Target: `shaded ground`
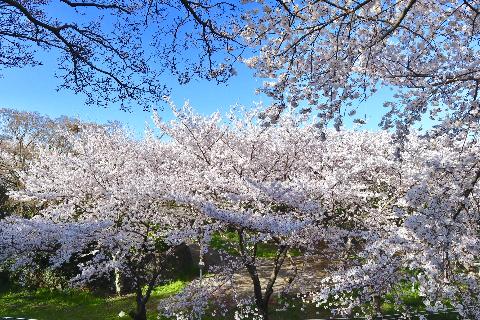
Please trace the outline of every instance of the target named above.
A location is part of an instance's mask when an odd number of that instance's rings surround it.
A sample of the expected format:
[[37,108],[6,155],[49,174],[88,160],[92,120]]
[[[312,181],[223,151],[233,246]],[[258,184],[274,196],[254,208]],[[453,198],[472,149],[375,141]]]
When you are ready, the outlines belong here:
[[[279,273],[273,289],[274,289],[274,296],[285,288],[294,276],[296,267],[298,271],[297,277],[301,280],[305,289],[309,291],[316,289],[315,283],[316,283],[325,276],[326,272],[325,270],[328,266],[330,262],[315,256],[311,256],[307,260],[301,257],[295,257],[290,261],[286,260],[283,265]],[[272,260],[266,259],[259,259],[257,270],[260,276],[262,287],[265,287],[271,275],[274,265]],[[247,271],[244,268],[241,272],[236,274],[234,278],[239,290],[248,293],[252,293],[252,281]],[[296,291],[294,285],[293,292]]]
[[[121,318],[117,315],[122,311],[126,313],[135,307],[134,295],[129,295],[118,297],[100,297],[85,291],[57,291],[41,290],[30,292],[23,290],[0,292],[0,318],[4,316],[34,318],[40,320],[99,320],[130,319],[127,315]],[[278,277],[274,290],[271,320],[323,319],[328,317],[328,312],[316,309],[314,305],[303,306],[290,296],[287,301],[291,304],[288,310],[281,310],[277,300],[278,293],[282,291],[294,272],[295,264],[301,273],[300,278],[305,279],[307,289],[315,290],[315,283],[326,274],[326,269],[332,262],[319,256],[309,256],[306,262],[304,257],[293,257],[292,261],[286,260]],[[147,304],[149,320],[158,319],[157,307],[160,300],[181,290],[186,283],[182,281],[177,281],[168,285],[157,287],[150,302]],[[238,293],[250,296],[253,290],[252,283],[247,271],[243,268],[233,277]],[[263,287],[270,276],[273,266],[273,260],[265,258],[260,258],[258,268]],[[207,264],[217,264],[220,260],[220,256],[216,251],[205,257]],[[414,291],[409,298],[407,291],[404,298],[413,300],[408,303],[418,307],[421,303],[421,298],[416,296]],[[202,320],[225,319],[234,319],[232,311],[224,317],[214,317],[203,315]],[[446,315],[427,316],[427,319],[457,319],[456,315]],[[385,302],[381,310],[386,313],[396,313],[392,306]],[[192,247],[192,254],[193,261],[198,261],[198,248]]]
[[[298,270],[297,279],[301,279],[304,288],[310,291],[316,289],[315,283],[326,275],[326,268],[332,263],[321,256],[310,256],[306,258],[299,256],[286,259],[280,271],[274,286],[274,296],[278,293],[284,290],[295,273],[295,268]],[[238,293],[251,294],[253,290],[252,281],[246,269],[242,268],[239,272],[234,275],[234,279]],[[265,258],[257,258],[257,270],[260,276],[262,287],[266,285],[273,269],[273,260]],[[220,254],[216,250],[211,250],[204,258],[207,270],[210,265],[216,265],[221,264]],[[194,262],[199,262],[199,247],[191,244],[190,248]]]
[[[31,292],[21,291],[23,292],[0,293],[0,319],[4,316],[24,318],[32,318],[40,320],[126,320],[131,318],[127,316],[123,317],[118,316],[121,311],[127,311],[134,307],[134,297],[130,295],[119,297],[105,298],[97,297],[87,292],[76,291],[72,291],[68,293],[57,291],[41,291]],[[286,311],[273,311],[272,320],[300,320],[306,318],[306,312],[298,309],[293,309]],[[158,320],[157,306],[162,296],[157,293],[147,305],[148,311],[148,320]],[[202,316],[202,320],[233,319],[233,314],[223,317],[212,317],[206,315]],[[311,316],[316,315],[312,310]]]

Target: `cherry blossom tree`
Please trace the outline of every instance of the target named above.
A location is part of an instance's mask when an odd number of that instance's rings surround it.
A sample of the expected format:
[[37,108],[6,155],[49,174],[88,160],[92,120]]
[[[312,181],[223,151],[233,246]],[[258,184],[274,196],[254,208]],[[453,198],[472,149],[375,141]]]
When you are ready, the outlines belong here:
[[[182,159],[186,179],[177,181],[177,201],[190,204],[202,212],[209,227],[205,242],[207,247],[211,230],[236,230],[238,257],[226,256],[229,263],[215,270],[221,277],[209,280],[210,291],[201,293],[197,282],[179,297],[160,305],[172,315],[176,310],[171,303],[177,302],[180,309],[186,307],[188,300],[195,304],[194,313],[207,304],[198,301],[217,294],[228,286],[234,291],[234,277],[226,275],[244,268],[251,277],[253,292],[251,300],[237,299],[238,308],[249,308],[252,301],[257,309],[246,313],[268,318],[269,302],[280,270],[285,267],[289,248],[300,248],[303,254],[331,261],[328,276],[316,279],[307,278],[297,267],[284,291],[306,293],[307,298],[323,305],[335,297],[333,312],[350,313],[360,308],[366,313],[378,312],[382,295],[395,292],[399,283],[407,282],[418,288],[428,310],[435,310],[447,301],[463,314],[477,318],[478,276],[475,270],[478,257],[478,211],[475,193],[477,189],[478,143],[474,135],[453,138],[447,135],[430,139],[410,133],[402,157],[396,157],[394,139],[386,132],[327,131],[325,139],[315,125],[295,114],[286,114],[274,125],[264,127],[260,112],[255,111],[239,116],[236,111],[227,119],[217,114],[207,117],[198,115],[187,105],[180,109],[173,108],[178,118],[170,122],[156,121],[158,127],[169,136]],[[261,242],[276,243],[278,254],[272,264],[272,276],[264,282],[259,275],[259,258],[255,252]],[[396,295],[398,307],[408,311]]]
[[[321,139],[322,133],[307,118],[303,119],[293,112],[283,116],[275,126],[263,126],[258,110],[245,113],[234,109],[227,120],[217,114],[207,117],[197,115],[188,104],[181,109],[172,106],[177,118],[167,123],[156,117],[156,124],[172,141],[185,163],[181,170],[186,180],[178,179],[177,201],[188,203],[204,214],[209,227],[205,242],[207,247],[213,229],[237,233],[237,257],[227,256],[229,263],[215,270],[220,276],[220,280],[210,280],[209,285],[223,290],[227,286],[235,292],[234,276],[224,276],[245,269],[251,279],[253,290],[252,300],[238,299],[236,304],[248,308],[253,301],[259,316],[268,320],[269,306],[278,275],[287,262],[294,263],[288,253],[291,248],[301,249],[304,255],[317,254],[317,259],[333,260],[342,259],[351,248],[349,240],[355,237],[364,237],[362,230],[369,227],[371,217],[378,214],[377,202],[389,196],[392,191],[382,184],[388,182],[392,189],[394,182],[391,177],[391,171],[396,165],[391,139],[386,133],[329,132],[326,140]],[[258,271],[259,266],[258,247],[263,243],[274,244],[277,251],[272,263],[271,276],[267,279],[262,279]],[[305,281],[308,271],[294,265],[283,293],[295,290],[306,291],[312,289],[312,284]],[[198,283],[194,283],[189,293],[182,293],[182,298],[175,300],[182,309],[189,295],[208,299],[208,294],[198,292]],[[161,304],[171,315],[175,310],[169,300]],[[204,304],[198,303],[193,310],[195,314]],[[319,254],[318,249],[321,245],[328,247]],[[219,294],[214,290],[209,290],[211,295]]]
[[[101,105],[120,102],[124,109],[136,105],[149,109],[157,104],[168,90],[158,77],[164,71],[171,73],[183,84],[196,77],[223,82],[235,74],[234,64],[241,60],[256,71],[256,75],[268,79],[261,89],[275,100],[266,114],[273,122],[287,106],[299,107],[305,112],[319,113],[319,126],[333,121],[336,127],[342,126],[344,114],[355,115],[358,102],[366,99],[381,88],[393,88],[395,94],[392,100],[385,103],[386,113],[380,125],[384,128],[396,128],[399,138],[406,136],[412,125],[431,116],[441,127],[452,131],[478,129],[478,37],[478,3],[470,0],[434,0],[292,1],[276,0],[239,2],[206,0],[199,2],[186,0],[170,1],[58,1],[31,1],[5,0],[0,2],[0,66],[7,68],[43,63],[36,52],[43,49],[54,50],[60,54],[58,73],[60,87],[87,94],[87,103]],[[69,13],[62,19],[55,14],[59,10]],[[354,116],[359,123],[363,117]]]
[[[342,126],[344,115],[355,115],[359,102],[366,99],[379,89],[392,88],[395,97],[384,104],[386,112],[380,126],[385,129],[395,128],[399,138],[406,136],[414,123],[420,123],[422,119],[432,118],[441,128],[452,131],[478,129],[479,38],[478,17],[480,8],[475,1],[466,0],[430,1],[417,0],[311,1],[279,1],[265,1],[246,14],[247,24],[242,33],[247,42],[260,46],[260,52],[253,53],[245,62],[256,71],[257,76],[269,79],[262,90],[277,100],[267,113],[273,122],[287,106],[299,107],[305,112],[319,113],[319,126],[332,121],[337,128]],[[362,123],[363,114],[353,117]]]
[[7,195],[8,191],[18,190],[21,186],[21,182],[19,178],[19,173],[26,170],[31,159],[35,158],[37,147],[43,145],[55,146],[60,148],[64,142],[62,132],[69,131],[75,132],[78,128],[80,121],[75,119],[64,117],[53,119],[35,112],[20,111],[6,108],[0,108],[0,115],[0,209],[7,214],[15,213],[19,215],[27,215],[32,209],[25,207],[22,203],[11,201]]
[[[373,298],[378,303],[380,294],[390,293],[395,295],[397,306],[407,312],[410,310],[402,304],[400,294],[396,289],[400,283],[408,283],[417,287],[427,310],[434,311],[451,306],[463,316],[476,319],[480,317],[478,306],[478,291],[480,280],[478,272],[478,261],[480,245],[478,217],[479,211],[477,198],[479,173],[478,144],[476,139],[471,137],[460,141],[446,136],[432,140],[426,140],[410,136],[402,162],[397,163],[392,172],[390,195],[376,204],[378,213],[369,217],[370,224],[364,233],[365,245],[354,263],[338,270],[322,280],[324,289],[313,299],[320,303],[324,303],[333,295],[339,298],[337,302],[342,312],[348,312]],[[351,293],[353,289],[358,295],[352,298]]]
[[[38,159],[31,164],[29,170],[21,176],[25,189],[11,194],[18,199],[37,201],[42,209],[33,219],[8,218],[1,221],[1,261],[7,261],[12,268],[27,266],[35,261],[39,254],[48,253],[52,268],[59,267],[68,262],[77,264],[79,273],[71,280],[73,284],[81,284],[114,271],[120,272],[131,280],[135,290],[137,307],[133,319],[146,320],[146,304],[155,285],[159,283],[166,257],[183,241],[181,232],[193,217],[174,205],[168,199],[168,175],[163,175],[163,171],[173,164],[151,152],[148,146],[135,140],[119,128],[104,128],[96,126],[83,126],[78,133],[66,133],[70,149],[42,148],[39,152]],[[169,146],[165,146],[164,153],[168,153]]]
[[[131,277],[135,285],[137,301],[136,319],[145,319],[145,304],[159,278],[164,259],[180,242],[199,241],[202,256],[208,252],[213,234],[231,232],[235,234],[234,253],[224,251],[219,263],[208,267],[209,277],[192,281],[183,292],[161,302],[159,309],[163,314],[192,317],[204,311],[215,300],[212,312],[225,312],[229,298],[237,305],[237,317],[268,319],[273,294],[296,294],[339,313],[378,313],[382,297],[388,292],[395,297],[399,308],[407,312],[396,290],[401,282],[417,287],[427,309],[433,310],[449,305],[465,316],[479,319],[479,289],[478,259],[480,255],[478,189],[480,175],[478,138],[475,132],[426,136],[411,133],[406,138],[402,155],[395,154],[395,139],[387,132],[319,130],[315,122],[295,109],[288,110],[274,123],[266,123],[261,109],[246,111],[239,107],[223,118],[219,113],[208,116],[200,116],[187,104],[179,109],[172,104],[174,119],[166,122],[155,115],[154,122],[161,135],[150,129],[140,142],[116,127],[81,126],[78,131],[66,134],[66,148],[43,148],[22,179],[26,189],[12,194],[18,199],[32,199],[40,202],[41,212],[31,219],[8,218],[1,221],[1,259],[15,269],[35,261],[40,253],[50,253],[53,268],[71,260],[78,264],[79,274],[72,282],[81,283],[96,276],[118,270]],[[325,275],[312,278],[306,266],[309,258],[328,261]],[[274,248],[274,257],[268,262],[269,276],[261,276],[262,259],[258,250],[265,243]],[[251,280],[251,292],[246,296],[238,290],[235,275],[244,271]],[[299,249],[306,262],[300,265],[290,255],[292,249]],[[280,272],[287,274],[286,281],[280,281]]]
[[[186,161],[184,170],[188,170],[185,175],[188,180],[180,185],[178,201],[189,203],[201,211],[217,230],[235,232],[238,238],[238,257],[230,257],[232,263],[226,268],[218,270],[220,275],[245,268],[252,281],[254,302],[260,314],[267,320],[269,304],[279,271],[287,257],[290,248],[301,245],[295,242],[295,236],[307,222],[302,211],[309,211],[314,204],[309,202],[301,191],[303,186],[288,180],[294,178],[291,174],[300,169],[302,158],[297,148],[282,149],[283,143],[291,142],[292,147],[298,141],[300,132],[289,133],[253,125],[253,114],[246,121],[232,118],[231,127],[220,125],[220,116],[216,114],[210,117],[197,116],[189,106],[180,110],[176,110],[177,121],[167,124],[157,120],[157,125],[169,136],[180,151],[179,156]],[[267,282],[262,284],[258,270],[257,251],[260,244],[266,242],[273,243],[277,251],[273,263],[271,275]],[[291,124],[285,122],[285,127],[295,127],[294,120],[290,119]],[[204,234],[207,245],[212,231]],[[303,143],[316,140],[306,138]]]

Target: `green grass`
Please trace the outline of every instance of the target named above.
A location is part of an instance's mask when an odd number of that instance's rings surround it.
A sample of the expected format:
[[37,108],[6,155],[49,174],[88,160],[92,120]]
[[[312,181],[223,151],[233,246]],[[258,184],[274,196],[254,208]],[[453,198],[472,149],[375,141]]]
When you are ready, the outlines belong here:
[[[231,255],[239,256],[239,249],[238,245],[239,239],[237,232],[227,231],[229,232],[223,232],[221,233],[217,232],[213,234],[210,244],[213,249],[224,251]],[[277,251],[277,246],[272,243],[259,243],[257,247],[257,257],[264,258],[272,259],[276,257]],[[293,248],[288,251],[291,256],[300,256],[301,254],[300,250]]]
[[[392,314],[397,313],[396,306],[394,302],[394,294],[400,297],[403,306],[411,310],[415,313],[420,312],[425,312],[426,310],[423,300],[418,289],[418,284],[412,285],[412,283],[408,281],[401,281],[394,289],[391,293],[385,295],[383,301],[381,305],[381,310],[383,314]],[[458,319],[458,314],[447,312],[443,314],[428,315],[426,319],[445,320],[451,320]]]
[[[127,316],[121,319],[118,315],[121,311],[128,312],[135,308],[134,295],[119,297],[99,297],[85,291],[75,290],[63,291],[42,289],[33,292],[23,291],[0,293],[0,316],[25,317],[35,318],[39,320],[48,320],[52,319],[61,320],[110,320],[131,319]],[[287,310],[275,310],[280,306],[276,305],[271,305],[271,320],[297,320],[308,318],[326,318],[330,315],[328,310],[318,309],[312,304],[302,307],[301,303],[293,299],[289,301],[291,305]],[[159,300],[176,293],[183,289],[186,284],[184,281],[178,280],[165,285],[156,287],[147,306],[149,320],[157,319],[158,314],[156,309]],[[404,302],[412,307],[416,306],[420,310],[422,305],[416,294],[411,295],[414,290],[405,289]],[[388,295],[382,305],[383,314],[395,313],[394,305],[388,301]],[[457,319],[457,315],[449,314],[444,315],[428,316],[427,319],[438,320]],[[233,319],[233,311],[224,316],[213,317],[206,314],[201,318],[205,320]]]
[[[129,315],[123,318],[117,316],[122,311],[127,313],[135,307],[134,297],[130,295],[122,297],[113,297],[107,298],[97,297],[88,292],[76,290],[66,291],[50,290],[39,290],[32,292],[23,291],[17,292],[6,292],[0,295],[0,316],[23,317],[28,317],[40,320],[113,320],[130,319]],[[153,293],[152,298],[149,303],[147,312],[149,320],[156,320],[158,315],[156,308],[160,299],[164,298],[176,293],[184,287],[185,283],[181,281],[176,281],[169,284],[157,287]],[[300,310],[299,306],[294,307],[284,311],[275,311],[275,306],[272,306],[272,320],[297,320],[304,319],[307,313],[311,316],[316,315],[313,311],[309,312]],[[220,316],[213,317],[206,314],[201,318],[205,320],[233,319],[233,311],[224,317]]]
[[157,286],[152,292],[152,296],[156,298],[161,299],[168,297],[177,293],[181,291],[186,286],[186,282],[185,282],[181,280],[177,280],[162,286]]
[[[0,293],[0,316],[21,317],[28,317],[40,320],[48,320],[52,319],[61,320],[98,320],[129,319],[129,317],[121,318],[117,315],[122,311],[127,313],[131,310],[135,309],[135,299],[133,295],[128,295],[120,297],[99,297],[85,291],[75,290],[64,291],[43,289],[35,291],[13,291]],[[162,286],[156,287],[147,306],[148,310],[147,312],[149,320],[156,320],[158,315],[157,306],[159,300],[179,292],[186,284],[184,281],[178,280]]]

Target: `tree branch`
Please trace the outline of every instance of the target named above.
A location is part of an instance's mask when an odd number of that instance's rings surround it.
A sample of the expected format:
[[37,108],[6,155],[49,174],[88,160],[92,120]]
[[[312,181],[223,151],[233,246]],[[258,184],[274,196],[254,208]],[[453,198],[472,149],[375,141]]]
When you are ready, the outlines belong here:
[[127,9],[124,7],[114,4],[101,4],[92,2],[88,3],[82,2],[81,3],[69,1],[70,0],[59,0],[62,2],[68,5],[68,6],[76,8],[77,7],[92,7],[100,9],[114,9],[128,14],[132,13],[132,11]]

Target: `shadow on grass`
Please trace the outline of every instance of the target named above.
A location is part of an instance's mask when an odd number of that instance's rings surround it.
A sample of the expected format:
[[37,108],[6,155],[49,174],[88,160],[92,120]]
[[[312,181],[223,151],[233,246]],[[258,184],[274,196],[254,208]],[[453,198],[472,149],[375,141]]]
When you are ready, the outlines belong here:
[[[86,291],[76,290],[71,290],[65,291],[41,289],[34,291],[9,291],[0,293],[0,317],[6,316],[13,317],[28,317],[40,320],[100,320],[129,319],[128,315],[122,319],[118,316],[121,311],[127,312],[135,308],[135,298],[132,294],[119,297],[114,296],[110,297],[98,297]],[[155,320],[158,316],[157,307],[159,300],[176,293],[183,289],[186,283],[180,280],[177,280],[165,285],[157,287],[153,293],[151,299],[147,305],[148,311],[148,319]]]

